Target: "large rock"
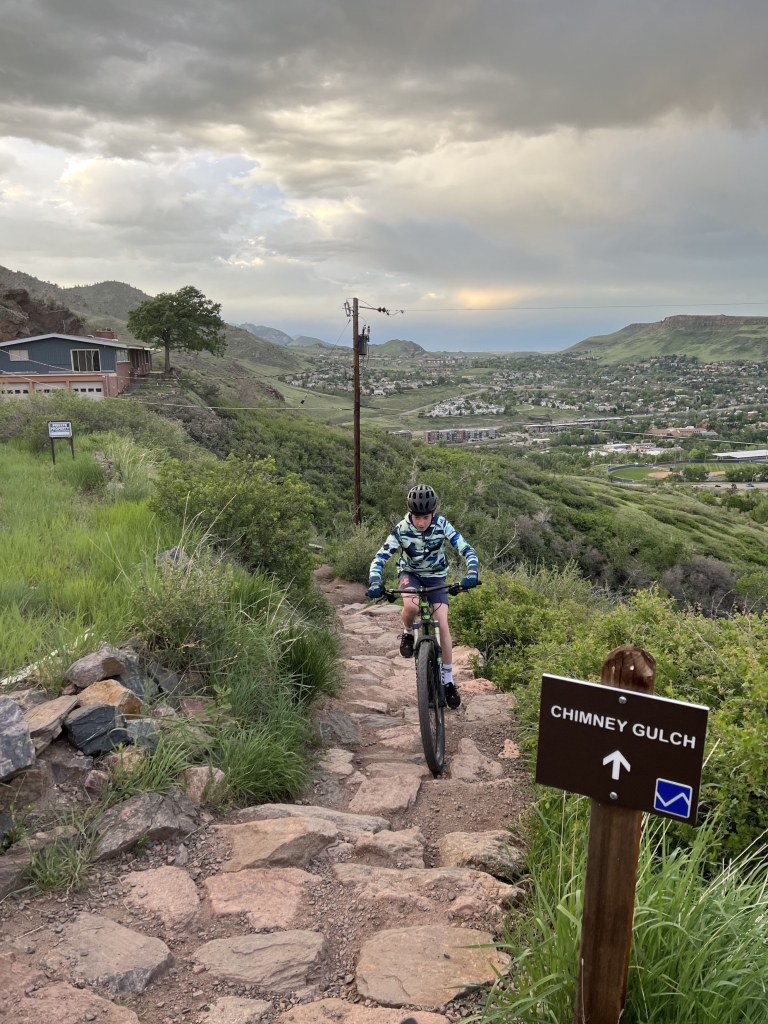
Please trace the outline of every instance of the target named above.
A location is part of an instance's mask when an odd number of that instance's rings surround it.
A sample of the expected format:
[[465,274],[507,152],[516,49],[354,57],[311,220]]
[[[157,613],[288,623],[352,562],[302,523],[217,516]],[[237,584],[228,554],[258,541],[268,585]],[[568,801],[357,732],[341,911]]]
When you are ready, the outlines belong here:
[[354,756],[353,752],[339,747],[334,747],[327,750],[319,763],[319,767],[326,772],[344,777],[352,774],[355,770],[354,765],[351,763]]
[[224,772],[217,768],[206,765],[189,767],[183,774],[183,787],[186,793],[195,804],[200,805],[207,803],[215,803],[223,798],[226,791],[226,778]]
[[393,914],[403,910],[429,912],[431,916],[447,922],[449,914],[463,918],[484,917],[500,922],[503,908],[519,898],[520,890],[483,872],[467,868],[396,869],[364,866],[354,863],[340,863],[334,866],[334,875],[344,886],[355,888],[355,899],[374,902],[380,912]]
[[245,915],[252,928],[288,928],[292,922],[302,898],[308,890],[321,883],[322,879],[297,868],[259,868],[209,876],[204,882],[212,911],[216,916]]
[[380,762],[368,766],[369,775],[362,783],[349,805],[349,810],[355,813],[378,814],[393,814],[407,810],[415,801],[420,788],[424,770],[419,766],[406,762]]
[[35,761],[35,750],[24,715],[18,705],[8,697],[0,696],[0,779],[8,778]]
[[79,696],[64,696],[36,705],[25,713],[26,722],[37,753],[39,753],[61,734],[64,720],[79,703]]
[[355,845],[353,857],[355,861],[374,866],[400,869],[405,868],[424,868],[424,856],[425,836],[415,827],[410,829],[394,831],[384,831],[374,834],[368,833],[361,836]]
[[104,647],[98,651],[79,659],[70,666],[66,673],[66,679],[81,690],[96,682],[119,675],[124,671],[125,666],[119,651],[110,647]]
[[85,777],[93,768],[93,758],[83,755],[81,751],[74,750],[68,742],[62,740],[54,743],[40,754],[40,759],[50,765],[55,785],[81,785]]
[[92,914],[82,914],[65,927],[60,946],[46,958],[46,965],[52,969],[60,969],[86,981],[106,983],[112,993],[141,993],[155,979],[167,971],[174,963],[172,953],[161,940],[144,935],[118,924],[108,918]]
[[158,689],[156,682],[151,676],[142,661],[136,653],[129,649],[121,649],[119,655],[124,664],[124,670],[119,674],[118,681],[143,701],[150,700],[157,695]]
[[510,694],[481,694],[472,696],[466,703],[466,721],[471,722],[486,721],[496,718],[502,719],[507,717],[515,702],[514,696]]
[[209,941],[194,952],[194,960],[208,968],[208,973],[223,981],[256,985],[271,992],[280,993],[296,992],[300,995],[309,994],[320,979],[327,959],[327,942],[321,932],[291,930],[267,934],[256,934]]
[[458,754],[450,760],[450,775],[452,779],[469,782],[482,781],[499,778],[503,775],[503,767],[494,759],[488,758],[479,749],[473,740],[467,737],[463,737],[459,740],[458,749]]
[[29,767],[22,770],[10,779],[0,785],[0,813],[14,810],[18,812],[34,804],[36,811],[50,809],[55,802],[55,792],[53,774],[50,764],[42,760],[37,760]]
[[523,871],[525,860],[525,852],[511,844],[509,832],[500,830],[478,833],[455,832],[444,835],[438,842],[438,863],[442,866],[474,868],[499,878],[515,881]]
[[132,1010],[115,1004],[85,989],[80,989],[66,983],[46,984],[45,975],[40,971],[14,961],[13,954],[0,954],[0,1019],[11,1024],[81,1024],[85,1021],[97,1021],[104,1024],[139,1024],[138,1018]]
[[503,957],[493,948],[493,938],[489,933],[468,929],[456,929],[438,925],[380,931],[362,945],[356,971],[357,988],[360,994],[386,1006],[414,1006],[438,1010],[473,988],[493,982],[503,963]]
[[359,727],[355,721],[347,712],[340,709],[334,709],[329,712],[328,717],[331,730],[338,743],[345,745],[358,745],[360,742],[360,732]]
[[365,832],[377,832],[391,829],[390,822],[384,817],[373,815],[353,814],[315,805],[279,804],[263,804],[240,811],[238,817],[241,822],[292,817],[307,817],[318,818],[333,824],[336,828],[340,837],[349,841],[355,841]]
[[4,856],[0,856],[0,901],[10,893],[17,891],[25,886],[22,875],[31,862],[31,851],[25,847],[10,849]]
[[337,830],[335,826],[318,818],[301,817],[256,821],[243,824],[218,826],[216,831],[232,845],[232,857],[221,869],[226,872],[237,872],[245,868],[268,867],[306,867],[311,859],[319,854],[337,838]]
[[195,884],[186,871],[173,866],[165,866],[141,872],[132,872],[124,883],[126,892],[125,903],[134,911],[141,911],[158,915],[167,930],[186,928],[193,922],[199,910],[199,898]]
[[454,679],[457,683],[461,683],[470,680],[474,679],[474,666],[476,662],[480,669],[483,665],[483,657],[480,651],[476,649],[456,644],[453,648],[452,658],[453,674]]
[[82,707],[93,705],[110,705],[121,714],[127,716],[135,716],[141,712],[143,705],[139,697],[131,690],[120,684],[117,680],[107,679],[92,684],[83,690],[79,696],[79,702]]
[[[15,702],[21,709],[25,713],[31,710],[38,705],[46,703],[49,699],[48,694],[39,688],[34,687],[11,691],[5,695]],[[2,687],[2,681],[0,681],[0,687]]]
[[272,1004],[264,1000],[252,999],[234,996],[223,996],[218,998],[205,1018],[205,1024],[257,1024],[266,1013],[272,1010]]
[[125,719],[113,705],[94,704],[85,707],[81,707],[70,713],[65,722],[66,733],[71,743],[86,754],[92,755],[107,752],[122,744],[130,742],[130,736],[125,727]]
[[196,829],[198,824],[197,809],[186,795],[173,791],[164,794],[154,793],[140,793],[106,811],[96,822],[96,831],[99,838],[96,853],[96,861],[114,858],[129,850],[143,837],[153,840],[163,840],[190,833]]
[[[403,1014],[394,1009],[382,1007],[367,1007],[336,998],[330,998],[296,1006],[276,1018],[278,1024],[405,1024]],[[448,1024],[448,1020],[444,1015],[423,1011],[415,1011],[406,1018],[416,1024]]]

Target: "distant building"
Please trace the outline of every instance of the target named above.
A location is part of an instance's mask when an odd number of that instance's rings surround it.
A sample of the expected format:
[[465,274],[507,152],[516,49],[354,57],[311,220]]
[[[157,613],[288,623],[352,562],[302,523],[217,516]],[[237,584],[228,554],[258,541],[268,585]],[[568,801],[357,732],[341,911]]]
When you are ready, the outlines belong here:
[[406,439],[411,439],[413,433],[409,430],[406,430],[398,430],[388,431],[389,434]]
[[449,443],[466,443],[490,439],[495,439],[499,436],[497,428],[483,428],[471,429],[428,430],[423,432],[422,436],[428,444],[435,444],[441,441]]
[[28,398],[31,393],[49,393],[53,391],[67,389],[93,400],[118,396],[131,381],[147,375],[152,369],[151,351],[148,347],[121,343],[112,331],[97,331],[91,336],[84,337],[53,333],[0,343],[0,401]]

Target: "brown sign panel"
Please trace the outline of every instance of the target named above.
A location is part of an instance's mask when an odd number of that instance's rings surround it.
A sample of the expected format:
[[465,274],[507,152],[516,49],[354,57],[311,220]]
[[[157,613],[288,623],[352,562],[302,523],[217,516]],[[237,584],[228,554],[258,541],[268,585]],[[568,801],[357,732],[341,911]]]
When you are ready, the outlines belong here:
[[542,680],[536,782],[633,809],[649,812],[695,825],[708,716],[708,708],[661,697],[544,674]]

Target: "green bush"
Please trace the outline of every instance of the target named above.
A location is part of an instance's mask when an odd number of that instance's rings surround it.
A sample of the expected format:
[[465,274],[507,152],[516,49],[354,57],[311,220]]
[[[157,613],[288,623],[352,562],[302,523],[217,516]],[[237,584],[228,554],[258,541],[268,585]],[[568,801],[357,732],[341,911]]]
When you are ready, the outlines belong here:
[[[765,848],[758,849],[713,872],[710,849],[715,838],[711,827],[701,827],[687,851],[674,842],[668,822],[648,818],[645,823],[640,850],[626,1005],[621,1021],[630,1024],[740,1024],[763,1021],[768,993],[768,889],[765,885]],[[502,948],[513,957],[510,972],[491,991],[483,1018],[484,1024],[513,1021],[558,1024],[573,1018],[585,874],[589,800],[549,793],[536,809],[527,861],[530,876],[526,902],[511,920]]]
[[683,478],[688,482],[698,482],[706,480],[708,476],[708,469],[706,465],[700,464],[690,464],[683,466],[682,471]]
[[[353,524],[338,534],[329,546],[328,559],[335,576],[352,582],[367,583],[369,579],[369,571],[372,560],[388,533],[386,527],[373,525],[369,523]],[[392,568],[388,563],[387,569]]]
[[206,459],[191,463],[167,462],[158,475],[153,507],[163,517],[194,524],[218,543],[226,545],[250,568],[259,568],[275,574],[282,583],[303,590],[309,583],[314,560],[306,549],[311,536],[311,517],[314,504],[308,487],[294,476],[278,477],[273,459],[256,460],[231,457],[222,462]]

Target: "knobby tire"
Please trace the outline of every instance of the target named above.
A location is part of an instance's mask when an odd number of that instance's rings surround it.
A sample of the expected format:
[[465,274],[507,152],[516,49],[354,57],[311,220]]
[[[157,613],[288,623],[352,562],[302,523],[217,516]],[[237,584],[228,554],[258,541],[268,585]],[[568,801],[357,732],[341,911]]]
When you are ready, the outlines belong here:
[[444,709],[439,706],[439,667],[434,646],[431,642],[422,642],[419,647],[416,666],[417,689],[420,729],[424,753],[429,768],[435,777],[443,771],[445,747]]

